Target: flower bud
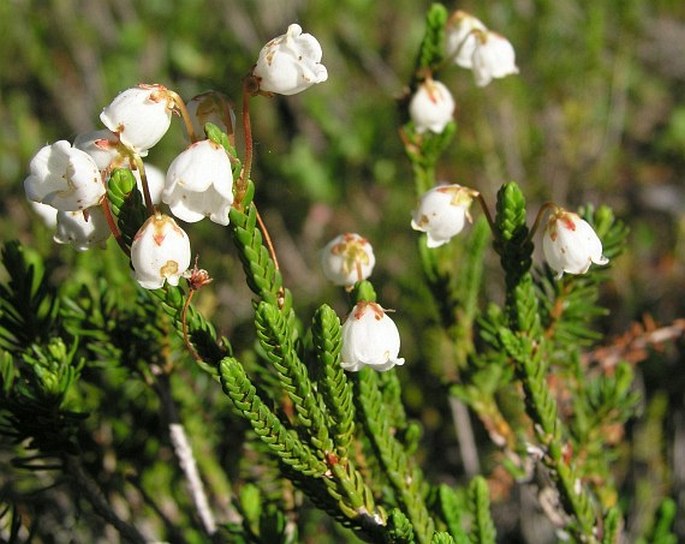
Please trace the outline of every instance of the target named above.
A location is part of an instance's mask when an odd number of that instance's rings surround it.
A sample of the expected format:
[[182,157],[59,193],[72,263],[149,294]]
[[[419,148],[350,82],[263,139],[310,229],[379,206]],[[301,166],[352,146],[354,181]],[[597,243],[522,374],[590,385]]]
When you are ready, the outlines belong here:
[[322,58],[322,49],[316,38],[310,34],[302,32],[302,28],[297,24],[291,24],[286,33],[271,40],[261,50],[256,64],[253,70],[253,74],[257,79],[261,91],[285,95],[292,95],[300,92],[315,84],[326,81],[328,77],[327,69],[320,62]]
[[466,220],[471,221],[469,210],[472,201],[479,193],[472,189],[455,184],[438,186],[428,191],[421,197],[418,208],[414,211],[411,225],[413,229],[427,234],[427,247],[432,248],[441,246],[463,230]]
[[375,264],[375,258],[371,244],[364,238],[355,233],[346,233],[336,237],[325,246],[321,253],[321,264],[323,272],[327,279],[337,285],[350,287],[359,281],[367,279],[371,274]]
[[435,133],[441,133],[447,124],[452,120],[455,108],[455,102],[450,92],[445,85],[438,81],[427,78],[418,88],[409,105],[409,113],[417,132],[422,133],[429,130]]
[[556,273],[556,279],[561,278],[564,272],[571,274],[583,274],[587,272],[591,264],[605,265],[610,261],[601,254],[603,250],[601,241],[591,226],[576,214],[558,207],[551,215],[544,231],[542,247],[544,256],[550,266]]
[[30,175],[24,180],[24,188],[28,199],[50,205],[59,210],[66,211],[76,211],[98,205],[105,193],[105,187],[99,170],[93,159],[85,152],[74,148],[64,139],[53,144],[45,146],[34,156],[30,163]]
[[84,251],[96,246],[104,249],[111,232],[102,210],[99,206],[80,211],[71,212],[59,211],[57,214],[56,232],[53,238],[54,241],[61,244],[72,244],[77,251]]
[[400,347],[400,336],[396,325],[379,304],[372,302],[363,301],[356,304],[342,327],[341,367],[346,371],[356,372],[367,366],[379,371],[386,371],[397,365],[404,365],[404,358],[398,358]]
[[131,263],[134,269],[134,277],[142,287],[148,289],[154,289],[161,288],[166,280],[171,285],[178,285],[180,278],[190,266],[191,254],[189,238],[171,217],[158,213],[147,220],[137,232],[131,245]]
[[502,78],[512,74],[517,74],[519,71],[516,65],[514,48],[508,40],[502,36],[492,31],[488,31],[477,34],[478,45],[473,54],[473,71],[477,87],[482,87],[487,85],[491,82],[493,78]]
[[230,160],[223,147],[210,140],[202,140],[191,145],[174,159],[167,172],[165,186],[161,199],[169,205],[172,213],[177,217],[187,222],[197,222],[207,216],[214,222],[223,225],[228,225],[230,207],[233,202],[233,180]]
[[100,118],[104,125],[113,132],[117,134],[122,144],[134,152],[143,157],[147,155],[149,149],[155,145],[165,134],[170,127],[172,111],[174,107],[173,97],[166,87],[158,84],[147,85],[141,84],[136,87],[127,89],[116,96],[112,102],[102,110]]

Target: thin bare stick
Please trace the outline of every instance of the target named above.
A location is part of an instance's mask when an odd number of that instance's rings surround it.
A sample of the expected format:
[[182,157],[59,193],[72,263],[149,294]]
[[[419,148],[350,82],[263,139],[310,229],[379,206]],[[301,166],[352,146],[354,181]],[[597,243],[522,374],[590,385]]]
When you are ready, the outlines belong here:
[[478,452],[472,426],[467,408],[462,401],[451,395],[449,401],[451,412],[456,434],[458,439],[460,452],[465,473],[470,478],[480,473],[480,468]]
[[174,453],[186,480],[191,498],[205,533],[210,536],[216,533],[217,525],[206,494],[197,466],[191,446],[170,391],[169,376],[165,374],[160,374],[156,388],[169,421],[168,426],[170,439],[172,444]]
[[201,522],[205,531],[209,535],[213,535],[217,529],[216,521],[210,507],[191,447],[183,426],[179,423],[169,423],[169,432],[174,451],[180,466],[186,478],[191,496]]

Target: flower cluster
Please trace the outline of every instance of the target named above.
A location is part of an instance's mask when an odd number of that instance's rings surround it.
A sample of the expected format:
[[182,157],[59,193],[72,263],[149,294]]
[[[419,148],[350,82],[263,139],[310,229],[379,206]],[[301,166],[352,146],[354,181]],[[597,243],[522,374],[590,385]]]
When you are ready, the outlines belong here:
[[[356,372],[367,366],[379,371],[386,371],[397,365],[404,365],[404,359],[398,357],[400,346],[399,332],[395,324],[378,303],[367,301],[362,301],[357,303],[348,317],[342,327],[342,340],[341,365],[344,370]],[[326,278],[336,285],[343,286],[349,291],[354,285],[367,279],[371,274],[376,262],[372,246],[365,238],[355,233],[345,233],[336,237],[327,244],[321,252],[321,267]]]
[[[116,168],[129,168],[136,179],[150,216],[135,236],[130,248],[131,260],[135,278],[143,288],[157,289],[167,282],[175,286],[181,277],[187,274],[191,255],[188,236],[171,217],[158,210],[162,202],[176,218],[192,224],[205,218],[224,226],[229,224],[229,212],[234,200],[233,160],[224,147],[211,140],[197,140],[205,123],[210,122],[225,128],[231,140],[235,121],[232,106],[225,96],[215,92],[204,93],[184,104],[176,93],[159,84],[141,84],[121,92],[101,112],[100,119],[105,128],[78,135],[72,144],[63,140],[43,147],[31,161],[29,174],[24,183],[26,196],[47,224],[56,228],[54,240],[59,243],[72,243],[78,251],[104,245],[111,232],[119,234],[106,198],[106,182]],[[299,25],[292,24],[284,35],[274,38],[263,47],[251,75],[258,83],[259,90],[266,94],[295,94],[327,79],[327,69],[321,64],[322,52],[320,44],[312,35],[304,33]],[[171,162],[165,174],[142,160],[168,131],[174,112],[184,116],[191,144]],[[359,266],[367,276],[373,265],[373,254]]]
[[[476,85],[480,87],[486,86],[494,79],[518,73],[513,46],[506,38],[487,29],[481,21],[466,12],[459,10],[448,20],[446,38],[446,57],[453,60],[456,65],[473,70]],[[455,109],[455,102],[448,88],[429,74],[418,86],[411,98],[409,105],[409,115],[418,134],[428,131],[435,133],[442,133],[447,124],[452,120]]]
[[[576,214],[555,206],[547,222],[543,233],[542,246],[544,257],[558,279],[565,273],[572,274],[585,274],[592,264],[605,265],[610,261],[602,254],[603,249],[601,241],[591,226]],[[440,185],[429,190],[420,197],[418,208],[412,213],[411,228],[426,234],[426,245],[430,248],[436,248],[447,243],[464,229],[466,220],[471,221],[469,209],[474,199],[479,196],[478,191],[455,184],[450,185]]]
[[458,10],[453,14],[448,23],[447,36],[447,56],[453,59],[458,66],[472,70],[477,86],[482,87],[487,85],[495,78],[502,78],[519,72],[515,60],[515,53],[512,45],[507,39],[497,33],[490,30],[478,19],[464,11]]

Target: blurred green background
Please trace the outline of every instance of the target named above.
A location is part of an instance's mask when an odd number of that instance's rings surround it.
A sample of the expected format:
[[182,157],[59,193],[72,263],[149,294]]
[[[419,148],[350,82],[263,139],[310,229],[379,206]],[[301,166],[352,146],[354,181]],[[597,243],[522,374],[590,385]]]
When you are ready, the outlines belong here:
[[[242,78],[250,69],[262,44],[296,21],[320,40],[330,80],[296,97],[256,98],[252,102],[257,201],[274,239],[286,281],[305,322],[320,302],[331,303],[342,316],[347,309],[344,294],[326,283],[318,268],[318,249],[342,231],[360,232],[374,244],[378,263],[373,278],[383,306],[391,308],[403,334],[402,355],[407,358],[405,395],[414,416],[420,419],[426,431],[423,448],[430,472],[441,478],[457,455],[453,437],[444,435],[447,406],[431,399],[440,386],[441,368],[426,369],[421,345],[428,336],[415,330],[432,313],[417,279],[416,235],[408,225],[414,202],[412,177],[397,131],[405,119],[398,106],[411,76],[429,2],[412,0],[144,0],[3,0],[0,4],[0,230],[3,242],[15,238],[38,249],[54,267],[54,282],[73,273],[78,263],[110,275],[93,251],[79,256],[69,247],[58,247],[24,200],[22,184],[31,157],[42,145],[100,127],[98,113],[120,91],[141,82],[165,84],[187,99],[208,89],[223,91],[239,105]],[[685,313],[685,4],[679,0],[500,0],[446,5],[470,11],[514,43],[520,74],[477,90],[468,71],[453,67],[440,74],[457,101],[458,137],[438,170],[441,180],[477,187],[491,203],[502,181],[515,180],[522,186],[532,211],[548,199],[571,208],[587,203],[608,204],[632,229],[627,252],[613,265],[612,278],[603,295],[610,312],[599,324],[609,342],[637,320],[658,328],[678,323]],[[664,437],[653,444],[670,463],[654,477],[661,495],[685,498],[684,360],[681,325],[673,328],[675,341],[651,353],[638,371],[646,408],[655,398],[671,407],[654,417]],[[212,288],[203,290],[198,302],[240,351],[249,349],[253,340],[251,300],[227,232],[205,222],[187,228],[201,264],[216,278]],[[185,144],[179,120],[150,155],[148,161],[164,169]],[[501,277],[493,254],[485,296],[501,301]]]

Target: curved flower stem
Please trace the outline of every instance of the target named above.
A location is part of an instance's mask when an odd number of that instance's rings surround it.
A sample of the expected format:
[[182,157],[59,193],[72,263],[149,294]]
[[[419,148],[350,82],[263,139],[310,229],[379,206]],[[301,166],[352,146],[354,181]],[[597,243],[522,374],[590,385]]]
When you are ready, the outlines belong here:
[[481,193],[479,192],[476,197],[480,206],[483,211],[489,226],[494,236],[497,236],[498,231],[496,227],[488,206],[487,203]]
[[142,184],[144,201],[149,214],[153,216],[156,212],[151,196],[150,192],[144,164],[140,155],[131,152],[129,158],[135,168],[139,172]]
[[538,229],[545,212],[549,209],[557,206],[552,202],[546,202],[539,209],[532,227],[531,228],[525,241],[524,240],[524,244],[530,242]]
[[196,142],[199,138],[194,129],[189,113],[185,104],[181,97],[176,92],[168,90],[168,94],[172,97],[177,111],[183,120],[185,128],[189,138],[192,143]]
[[253,144],[249,106],[250,100],[254,93],[254,77],[248,76],[245,80],[243,85],[242,104],[242,118],[245,153],[241,175],[237,181],[236,196],[237,203],[240,203],[246,190],[251,173],[253,154]]
[[220,100],[221,112],[221,116],[227,130],[227,135],[231,146],[235,147],[235,133],[236,129],[233,103],[227,99],[221,97]]
[[[256,206],[253,201],[254,210],[255,208],[256,219],[263,237],[263,240],[266,247],[273,262],[276,271],[280,271],[280,268],[275,249],[268,230]],[[281,309],[285,299],[285,288],[281,286],[277,295],[278,304]]]
[[185,301],[182,309],[180,319],[181,319],[182,333],[183,340],[186,347],[189,351],[196,362],[205,362],[199,354],[190,340],[188,332],[187,317],[187,313],[192,299],[196,291],[197,290],[191,288]]
[[271,238],[266,226],[255,204],[256,218],[263,236],[265,245],[266,245],[269,252],[270,256],[274,263],[275,270],[280,271],[279,264]]
[[117,243],[125,254],[130,257],[130,250],[123,239],[120,231],[112,214],[107,198],[104,196],[100,203],[100,206],[102,210],[109,228]]

